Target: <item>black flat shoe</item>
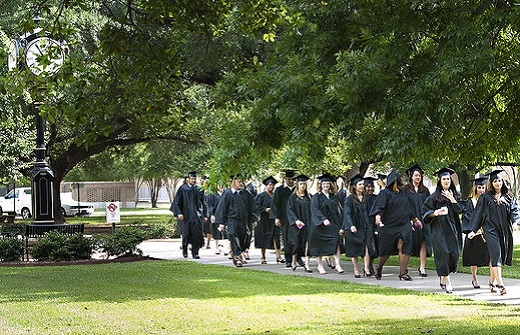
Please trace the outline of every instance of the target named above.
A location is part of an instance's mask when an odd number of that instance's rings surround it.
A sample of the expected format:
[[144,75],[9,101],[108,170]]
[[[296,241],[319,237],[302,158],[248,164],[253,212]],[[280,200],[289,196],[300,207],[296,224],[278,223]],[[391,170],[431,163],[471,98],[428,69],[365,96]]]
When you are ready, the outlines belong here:
[[480,285],[476,285],[472,279],[471,283],[474,289],[480,289]]

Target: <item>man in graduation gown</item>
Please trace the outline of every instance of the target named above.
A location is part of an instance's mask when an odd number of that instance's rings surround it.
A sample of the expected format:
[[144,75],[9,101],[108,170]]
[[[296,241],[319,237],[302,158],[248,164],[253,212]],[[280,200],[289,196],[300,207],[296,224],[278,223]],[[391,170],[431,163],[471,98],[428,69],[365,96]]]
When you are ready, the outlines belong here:
[[220,230],[227,229],[228,235],[232,250],[232,259],[235,266],[241,267],[245,261],[242,254],[245,250],[250,227],[257,221],[258,215],[257,207],[253,197],[248,191],[244,189],[244,185],[240,177],[233,176],[231,188],[225,191],[220,200],[216,210],[216,221],[219,225]]
[[184,259],[188,257],[188,245],[191,244],[192,257],[196,259],[200,258],[199,251],[204,245],[203,232],[203,222],[208,219],[204,216],[207,211],[204,199],[204,191],[196,185],[197,177],[196,172],[190,172],[188,176],[188,182],[180,187],[177,192],[170,209],[177,218],[181,228],[182,242],[182,251]]
[[[289,238],[289,221],[287,215],[287,203],[290,196],[294,191],[295,186],[294,179],[296,170],[284,170],[285,174],[284,179],[284,184],[275,189],[273,197],[273,202],[270,217],[275,219],[275,225],[281,229],[284,247],[285,261],[286,267],[291,267],[291,262],[293,251],[293,246]],[[297,260],[300,266],[304,266],[305,264],[301,258]]]

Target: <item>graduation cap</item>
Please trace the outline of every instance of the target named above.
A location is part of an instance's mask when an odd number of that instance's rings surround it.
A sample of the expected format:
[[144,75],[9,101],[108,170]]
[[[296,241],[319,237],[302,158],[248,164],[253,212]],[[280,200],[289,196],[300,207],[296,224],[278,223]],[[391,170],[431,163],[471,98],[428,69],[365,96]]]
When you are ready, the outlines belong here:
[[406,174],[410,176],[412,175],[414,171],[418,171],[422,174],[420,175],[424,175],[424,171],[422,169],[418,164],[415,164],[409,168],[405,171]]
[[356,185],[358,182],[363,181],[363,177],[359,174],[357,174],[350,179],[350,184],[352,185]]
[[441,177],[446,175],[450,176],[456,172],[452,169],[447,167],[443,167],[445,168],[442,168],[436,172],[435,173],[439,179]]
[[370,177],[365,177],[363,178],[365,185],[370,184],[374,184],[375,181],[379,179],[373,177],[369,176]]
[[336,178],[329,174],[325,173],[318,177],[318,179],[322,182],[333,182],[337,179]]
[[490,180],[500,179],[499,174],[505,171],[502,169],[498,169],[487,173],[485,175],[489,177]]
[[230,175],[230,179],[233,180],[237,179],[238,180],[243,180],[243,176],[240,174],[233,174],[235,175]]
[[283,170],[283,171],[285,175],[285,177],[290,178],[294,178],[295,174],[295,173],[297,170],[290,169],[287,169]]
[[392,170],[390,174],[387,177],[387,185],[389,186],[396,181],[399,177],[399,176],[395,170]]
[[195,177],[196,178],[197,177],[197,173],[194,171],[192,171],[188,173],[188,177]]
[[379,180],[383,180],[387,178],[387,175],[386,174],[382,174],[378,173],[377,176]]
[[310,179],[309,177],[303,174],[301,174],[295,177],[295,179],[299,182],[304,182]]
[[475,185],[485,185],[488,179],[487,177],[481,177],[473,179],[469,180],[472,181],[473,181]]
[[279,182],[272,176],[270,176],[266,178],[261,182],[266,186],[270,183],[274,184],[275,185]]

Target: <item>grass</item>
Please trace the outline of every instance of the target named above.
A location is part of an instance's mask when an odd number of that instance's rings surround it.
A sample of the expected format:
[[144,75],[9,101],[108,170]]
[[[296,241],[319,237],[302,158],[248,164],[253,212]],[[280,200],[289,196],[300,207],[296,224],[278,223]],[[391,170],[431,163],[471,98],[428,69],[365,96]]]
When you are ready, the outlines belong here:
[[453,296],[432,294],[313,278],[277,274],[259,271],[179,261],[149,261],[132,263],[13,268],[0,268],[2,287],[0,294],[0,333],[5,334],[314,334],[470,334],[495,333],[517,335],[520,321],[520,308],[464,300]]

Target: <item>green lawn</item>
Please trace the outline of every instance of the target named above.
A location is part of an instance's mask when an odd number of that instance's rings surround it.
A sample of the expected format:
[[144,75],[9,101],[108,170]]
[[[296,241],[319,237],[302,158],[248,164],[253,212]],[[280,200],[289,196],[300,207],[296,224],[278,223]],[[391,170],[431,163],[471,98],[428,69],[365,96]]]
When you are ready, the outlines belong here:
[[314,334],[518,334],[520,320],[520,308],[464,300],[450,295],[418,293],[402,290],[257,271],[179,261],[148,261],[144,262],[97,265],[82,265],[14,268],[0,267],[2,286],[0,290],[0,333],[5,334]]

